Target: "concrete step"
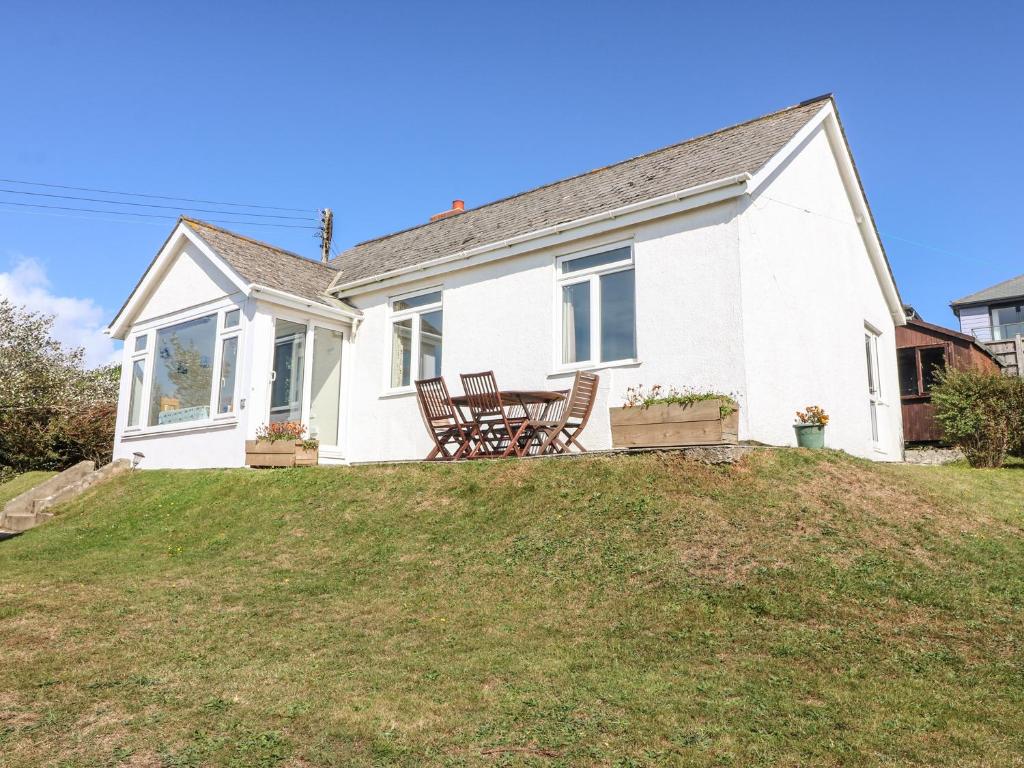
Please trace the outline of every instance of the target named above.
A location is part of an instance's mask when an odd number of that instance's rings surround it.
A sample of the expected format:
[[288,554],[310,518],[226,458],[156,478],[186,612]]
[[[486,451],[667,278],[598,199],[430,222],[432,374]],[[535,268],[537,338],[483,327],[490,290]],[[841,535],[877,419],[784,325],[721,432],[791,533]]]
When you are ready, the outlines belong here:
[[16,533],[26,531],[36,526],[42,521],[37,519],[36,513],[7,513],[3,515],[2,526],[4,529]]

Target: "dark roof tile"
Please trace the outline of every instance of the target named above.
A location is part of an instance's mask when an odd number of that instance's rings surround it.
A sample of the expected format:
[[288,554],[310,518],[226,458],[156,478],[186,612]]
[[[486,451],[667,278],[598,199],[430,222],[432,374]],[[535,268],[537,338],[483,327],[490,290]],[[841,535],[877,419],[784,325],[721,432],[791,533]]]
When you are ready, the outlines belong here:
[[822,108],[830,96],[823,96],[748,122],[724,129],[463,212],[359,244],[339,254],[330,264],[340,272],[340,284],[374,277],[473,248],[703,184],[745,172],[754,174],[772,157]]

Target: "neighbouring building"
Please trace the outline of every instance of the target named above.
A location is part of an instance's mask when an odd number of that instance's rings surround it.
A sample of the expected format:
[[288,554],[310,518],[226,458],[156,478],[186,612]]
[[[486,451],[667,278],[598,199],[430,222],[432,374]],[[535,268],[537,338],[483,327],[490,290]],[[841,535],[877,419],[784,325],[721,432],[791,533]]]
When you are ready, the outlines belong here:
[[960,324],[960,330],[981,342],[1003,364],[1005,374],[1020,376],[1024,375],[1024,275],[1020,275],[954,301],[950,305]]
[[950,306],[959,320],[961,332],[969,335],[982,342],[1008,340],[1024,333],[1024,275],[1020,275],[953,301]]
[[503,388],[565,389],[580,368],[600,373],[598,400],[583,441],[592,449],[611,447],[608,407],[621,405],[627,386],[659,383],[733,393],[740,404],[740,439],[792,446],[794,410],[813,403],[829,411],[828,445],[877,460],[899,460],[903,449],[895,331],[906,317],[832,98],[825,96],[731,127],[475,208],[457,206],[423,224],[353,246],[328,263],[316,262],[200,221],[181,218],[109,328],[111,335],[124,341],[124,363],[114,456],[144,452],[147,467],[239,466],[244,462],[244,443],[266,421],[302,420],[321,443],[321,461],[342,463],[424,457],[431,445],[419,415],[413,381],[442,374],[458,392],[458,373],[493,369]]
[[948,366],[959,369],[971,369],[998,372],[1003,366],[992,353],[972,336],[923,321],[911,308],[907,308],[907,324],[896,328],[896,349],[900,386],[904,438],[907,443],[938,442],[942,437],[940,425],[935,421],[935,411],[931,401],[931,389],[936,380],[936,371]]

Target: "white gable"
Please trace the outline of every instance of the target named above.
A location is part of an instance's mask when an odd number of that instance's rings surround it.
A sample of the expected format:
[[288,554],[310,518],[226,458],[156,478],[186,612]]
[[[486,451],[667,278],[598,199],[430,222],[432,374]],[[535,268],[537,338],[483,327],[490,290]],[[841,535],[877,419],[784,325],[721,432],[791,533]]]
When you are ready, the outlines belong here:
[[138,311],[135,322],[140,322],[215,300],[237,292],[237,288],[217,266],[190,241],[186,241],[170,263],[162,279],[154,288]]

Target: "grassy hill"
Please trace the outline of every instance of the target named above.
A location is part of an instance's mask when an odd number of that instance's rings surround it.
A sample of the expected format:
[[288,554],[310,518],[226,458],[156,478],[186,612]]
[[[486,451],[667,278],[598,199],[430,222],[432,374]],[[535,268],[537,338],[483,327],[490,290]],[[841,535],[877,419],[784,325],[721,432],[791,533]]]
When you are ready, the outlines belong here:
[[266,471],[150,471],[119,478],[68,505],[56,520],[0,545],[0,763],[6,766],[689,765],[1021,765],[1024,752],[1024,537],[1024,471],[874,465],[833,453],[764,450],[733,468],[707,468],[656,455],[569,460]]

